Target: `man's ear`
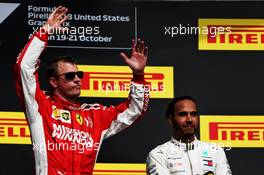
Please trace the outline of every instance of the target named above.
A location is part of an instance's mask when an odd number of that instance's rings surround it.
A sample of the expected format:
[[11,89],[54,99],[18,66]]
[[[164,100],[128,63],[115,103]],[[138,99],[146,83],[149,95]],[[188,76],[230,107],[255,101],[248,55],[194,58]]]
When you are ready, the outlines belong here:
[[57,81],[54,77],[50,77],[49,79],[49,83],[52,88],[54,89],[58,87],[57,82]]

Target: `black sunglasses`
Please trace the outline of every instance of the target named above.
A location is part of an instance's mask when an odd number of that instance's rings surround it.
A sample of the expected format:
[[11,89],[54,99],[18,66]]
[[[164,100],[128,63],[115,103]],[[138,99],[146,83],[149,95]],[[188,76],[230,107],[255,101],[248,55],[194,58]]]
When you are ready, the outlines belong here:
[[83,71],[78,71],[76,72],[68,72],[57,75],[56,77],[58,77],[62,75],[64,75],[65,79],[68,80],[73,80],[77,74],[77,77],[80,79],[82,79],[84,74]]

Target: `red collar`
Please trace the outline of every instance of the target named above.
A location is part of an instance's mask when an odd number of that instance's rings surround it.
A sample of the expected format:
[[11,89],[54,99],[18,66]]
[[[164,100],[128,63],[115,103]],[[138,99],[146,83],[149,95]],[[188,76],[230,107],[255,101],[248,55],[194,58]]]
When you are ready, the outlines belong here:
[[76,102],[78,103],[73,103],[69,101],[63,99],[54,94],[52,94],[52,98],[55,103],[56,101],[56,105],[57,103],[60,107],[65,108],[71,110],[79,110],[80,108],[80,103]]

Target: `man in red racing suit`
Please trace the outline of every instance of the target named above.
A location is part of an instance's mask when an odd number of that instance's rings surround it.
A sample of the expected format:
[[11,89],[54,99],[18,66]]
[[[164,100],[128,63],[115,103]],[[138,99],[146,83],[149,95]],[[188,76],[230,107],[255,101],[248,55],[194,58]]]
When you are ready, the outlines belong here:
[[145,112],[148,102],[148,92],[144,87],[144,68],[146,64],[147,54],[143,41],[138,40],[132,47],[132,55],[129,59],[123,52],[121,55],[132,70],[133,72],[133,78],[131,83],[129,96],[127,100],[117,106],[106,107],[100,104],[79,104],[75,100],[80,94],[81,80],[83,73],[79,71],[76,64],[70,59],[61,58],[54,62],[55,68],[55,74],[48,77],[52,92],[50,95],[40,89],[38,78],[38,69],[39,57],[47,45],[49,31],[55,28],[61,30],[65,30],[60,26],[68,18],[64,16],[68,9],[60,6],[53,11],[49,17],[47,24],[35,33],[19,55],[15,66],[16,84],[17,93],[23,105],[26,116],[29,124],[35,159],[36,175],[78,175],[82,174],[91,175],[94,167],[99,149],[103,140],[125,129],[138,119]]

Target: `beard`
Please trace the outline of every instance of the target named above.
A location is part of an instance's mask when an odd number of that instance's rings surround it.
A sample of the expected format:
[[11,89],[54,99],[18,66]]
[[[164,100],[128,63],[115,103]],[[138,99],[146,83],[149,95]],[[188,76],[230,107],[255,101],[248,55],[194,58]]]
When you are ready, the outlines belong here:
[[184,125],[179,126],[177,123],[174,123],[173,128],[174,132],[178,133],[176,134],[178,135],[182,137],[182,138],[186,138],[194,136],[195,134],[196,129],[195,126],[189,127],[188,127]]
[[193,135],[195,132],[195,128],[193,127],[184,127],[182,130],[185,136],[186,135]]

